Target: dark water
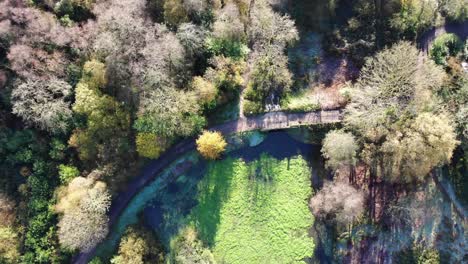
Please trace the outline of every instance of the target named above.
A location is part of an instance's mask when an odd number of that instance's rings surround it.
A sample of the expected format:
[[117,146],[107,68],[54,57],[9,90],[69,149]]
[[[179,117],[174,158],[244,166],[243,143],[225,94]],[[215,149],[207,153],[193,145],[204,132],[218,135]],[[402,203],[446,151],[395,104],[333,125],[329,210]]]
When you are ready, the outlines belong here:
[[[187,224],[188,219],[186,219],[192,209],[197,203],[197,185],[206,172],[207,163],[204,161],[200,161],[184,175],[171,182],[157,194],[154,197],[143,210],[143,218],[146,225],[159,234],[164,244],[168,245],[171,237],[176,234],[179,228]],[[313,174],[312,178],[314,187],[321,185],[324,173],[320,170],[323,166],[320,156],[320,146],[307,144],[294,140],[287,132],[280,131],[276,132],[270,132],[262,143],[254,147],[248,147],[233,151],[228,154],[229,158],[242,159],[247,162],[253,161],[259,159],[261,155],[266,154],[280,160],[299,155],[301,155],[308,161]]]
[[[183,227],[189,222],[188,216],[190,212],[197,204],[197,185],[206,173],[208,162],[202,159],[196,159],[181,176],[169,177],[156,176],[150,184],[133,197],[113,227],[109,236],[97,249],[96,254],[104,259],[110,258],[115,252],[120,238],[127,226],[138,223],[138,219],[142,219],[144,224],[155,232],[163,244],[168,247],[171,238]],[[326,174],[323,169],[323,161],[320,154],[320,146],[303,143],[293,139],[286,131],[269,132],[263,142],[254,147],[246,147],[227,153],[228,158],[240,158],[247,162],[258,160],[263,153],[280,160],[289,158],[294,156],[301,155],[307,160],[312,171],[312,184],[315,190],[320,187]],[[194,161],[193,156],[198,154],[188,153],[187,159]]]

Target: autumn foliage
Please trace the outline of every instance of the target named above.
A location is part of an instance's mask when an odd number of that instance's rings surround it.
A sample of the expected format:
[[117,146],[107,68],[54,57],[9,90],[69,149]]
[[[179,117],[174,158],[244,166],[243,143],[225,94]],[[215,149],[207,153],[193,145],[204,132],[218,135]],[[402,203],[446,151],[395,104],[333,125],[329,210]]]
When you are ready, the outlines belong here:
[[211,159],[215,159],[219,158],[221,154],[225,151],[227,144],[220,132],[216,132],[204,131],[202,135],[196,140],[197,149],[204,158]]

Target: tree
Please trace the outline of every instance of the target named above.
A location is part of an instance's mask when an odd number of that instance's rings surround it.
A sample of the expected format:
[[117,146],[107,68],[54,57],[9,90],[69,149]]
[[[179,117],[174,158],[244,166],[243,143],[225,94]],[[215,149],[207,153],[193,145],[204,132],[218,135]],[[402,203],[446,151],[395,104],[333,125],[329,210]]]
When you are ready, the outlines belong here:
[[159,137],[155,134],[142,132],[137,134],[136,141],[136,148],[139,155],[143,157],[154,159],[159,157],[163,152],[167,148],[168,144],[164,139]]
[[60,180],[62,184],[67,184],[75,178],[79,176],[80,174],[79,170],[75,167],[70,165],[60,164],[58,167],[59,174]]
[[[360,77],[351,94],[351,101],[346,107],[344,120],[347,127],[352,130],[356,131],[364,142],[362,157],[367,164],[371,166],[372,174],[380,171],[388,178],[394,180],[419,180],[426,176],[430,169],[446,161],[451,157],[451,153],[457,144],[450,119],[447,115],[435,113],[437,106],[432,93],[440,89],[444,76],[444,72],[431,61],[419,62],[418,51],[410,44],[406,42],[401,42],[388,49],[383,50],[367,61],[362,70]],[[432,155],[433,144],[445,144],[440,153],[425,160],[424,156],[415,153],[425,153]],[[444,137],[435,139],[431,138],[434,142],[430,142],[424,137],[431,134]],[[429,122],[438,126],[429,129],[423,122]]]
[[176,27],[180,24],[186,22],[188,22],[188,14],[183,4],[183,0],[165,0],[164,3],[164,18],[166,23],[172,27]]
[[163,25],[151,22],[145,13],[146,0],[114,0],[97,4],[94,11],[97,16],[98,34],[94,42],[94,49],[97,53],[105,58],[107,69],[107,76],[113,76],[109,80],[109,86],[113,88],[117,98],[128,103],[133,106],[138,104],[140,92],[184,84],[187,78],[183,73],[189,63],[185,62],[185,51],[176,36]]
[[71,117],[70,102],[66,100],[71,93],[72,87],[67,83],[57,79],[52,79],[48,81],[34,80],[21,83],[21,84],[14,88],[12,93],[13,109],[13,113],[19,115],[28,124],[35,125],[42,129],[55,133],[58,132],[65,132],[68,128],[67,122]]
[[59,198],[55,210],[59,213],[63,214],[60,219],[58,225],[59,229],[58,234],[61,245],[74,250],[77,249],[84,251],[88,251],[104,239],[108,232],[108,217],[106,215],[110,205],[110,195],[107,190],[106,184],[100,181],[93,179],[81,177],[75,177],[66,187],[62,187],[59,191]]
[[203,243],[197,237],[198,235],[196,231],[193,227],[187,227],[179,232],[179,233],[175,238],[170,241],[172,251],[171,259],[171,263],[181,264],[188,263],[201,263],[212,264],[216,263],[213,255],[209,249],[203,246]]
[[177,31],[176,36],[179,40],[181,44],[185,48],[187,55],[193,58],[199,56],[203,56],[205,51],[205,42],[207,37],[209,33],[208,30],[203,27],[196,25],[192,23],[184,23],[179,26]]
[[9,196],[2,192],[0,192],[0,226],[10,226],[14,224],[14,221],[16,217],[15,210],[16,206],[15,203]]
[[421,113],[414,121],[402,128],[398,132],[388,135],[380,150],[383,156],[383,167],[387,175],[391,175],[393,181],[408,182],[415,179],[423,180],[426,175],[436,166],[442,164],[450,162],[453,151],[459,143],[448,115],[444,114]]
[[141,132],[150,132],[160,136],[170,138],[180,136],[188,136],[200,131],[205,122],[204,118],[199,115],[200,108],[197,102],[197,98],[193,92],[185,92],[177,90],[173,88],[159,89],[152,91],[142,98],[140,105],[140,113],[138,118],[135,123],[134,127]]
[[66,66],[69,62],[62,52],[54,51],[50,53],[42,49],[33,48],[28,45],[22,44],[15,44],[11,46],[7,56],[13,70],[20,76],[26,79],[41,79],[46,80],[56,78],[61,78],[65,77],[65,71]]
[[164,254],[161,247],[153,236],[152,237],[151,231],[140,227],[129,227],[126,231],[120,242],[118,254],[111,259],[111,264],[138,264],[149,263],[160,264],[164,263]]
[[100,89],[105,87],[107,83],[106,70],[105,64],[97,60],[92,60],[85,62],[85,63],[83,67],[82,78],[81,80],[89,86],[89,88],[95,90]]
[[208,105],[215,103],[218,92],[214,84],[209,81],[208,81],[202,77],[197,76],[193,78],[192,84],[192,88],[195,92],[200,103],[200,104],[204,105]]
[[339,181],[332,182],[325,182],[323,188],[315,195],[311,199],[309,205],[312,211],[315,216],[323,219],[335,221],[338,223],[345,225],[352,222],[364,212],[364,193],[356,189],[347,183]]
[[268,2],[264,0],[255,1],[255,2],[251,12],[251,21],[248,28],[249,40],[256,46],[255,50],[271,45],[278,46],[278,49],[283,49],[287,44],[291,44],[300,38],[299,36],[293,20],[287,15],[282,15],[276,12],[274,12]]
[[[0,8],[0,22],[1,26],[0,37],[2,44],[5,48],[10,66],[17,74],[23,78],[32,79],[41,79],[45,80],[55,77],[61,78],[65,77],[67,66],[74,57],[79,54],[83,54],[89,47],[89,42],[94,34],[94,22],[90,21],[72,25],[66,27],[60,24],[56,17],[52,14],[33,7],[22,1],[2,1]],[[47,1],[50,3],[54,1]]]
[[224,40],[233,42],[238,41],[242,42],[245,38],[244,25],[241,20],[239,10],[236,4],[232,2],[225,5],[222,9],[218,11],[215,21],[213,25],[213,37]]
[[215,159],[219,158],[221,154],[225,151],[227,144],[220,132],[215,132],[205,131],[199,137],[196,141],[197,146],[197,150],[199,151],[202,156],[208,159]]
[[358,148],[355,138],[351,133],[347,133],[343,131],[334,130],[327,133],[323,141],[321,150],[323,155],[327,160],[327,166],[335,170],[342,166],[348,166],[355,165],[356,161],[356,155]]
[[105,69],[105,65],[97,61],[90,61],[85,63],[83,70],[83,75],[75,90],[75,102],[72,109],[86,118],[85,126],[75,130],[69,140],[69,144],[78,149],[80,159],[88,161],[96,161],[113,162],[125,148],[128,153],[127,141],[130,130],[130,116],[128,110],[124,108],[122,104],[118,102],[112,97],[102,93],[100,89],[106,85]]
[[19,241],[18,234],[10,227],[0,227],[0,241],[3,241],[0,244],[0,262],[5,263],[18,263],[20,255],[19,248]]
[[20,255],[19,246],[20,246],[20,242],[18,234],[13,227],[14,223],[16,219],[16,213],[15,211],[16,207],[15,203],[11,198],[1,191],[0,192],[0,253],[0,263],[18,263]]
[[428,29],[435,24],[439,5],[437,1],[417,0],[413,0],[409,1],[399,1],[400,8],[400,12],[396,12],[390,22],[391,26],[403,35],[413,38],[417,37],[421,33]]
[[213,83],[219,91],[226,93],[232,93],[237,94],[240,89],[244,83],[244,80],[242,75],[246,67],[246,63],[242,61],[233,59],[228,57],[220,56],[216,56],[210,60],[211,67],[209,67],[205,73],[204,78],[205,79]]
[[448,33],[450,34],[444,34],[436,38],[433,43],[429,53],[431,58],[439,65],[447,65],[447,60],[449,56],[454,56],[458,54],[463,48],[463,44],[459,38],[454,34]]
[[250,79],[252,89],[259,95],[258,99],[247,96],[247,99],[254,101],[259,101],[265,103],[267,99],[273,96],[280,97],[289,91],[292,84],[292,75],[288,68],[288,59],[286,55],[284,55],[282,50],[272,46],[268,47],[257,54],[253,66],[252,73]]
[[462,0],[440,0],[439,3],[441,11],[449,20],[454,21],[460,22],[465,21],[468,17],[468,8],[466,4],[466,1]]

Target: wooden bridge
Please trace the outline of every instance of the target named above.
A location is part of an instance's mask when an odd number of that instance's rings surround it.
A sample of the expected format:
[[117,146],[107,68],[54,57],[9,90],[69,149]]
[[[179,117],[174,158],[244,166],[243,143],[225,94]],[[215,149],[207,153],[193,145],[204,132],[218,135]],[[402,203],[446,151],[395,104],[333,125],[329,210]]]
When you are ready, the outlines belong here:
[[300,113],[272,112],[257,116],[240,118],[236,120],[217,126],[211,127],[209,130],[219,131],[226,135],[230,134],[255,130],[268,131],[275,130],[279,130],[303,126],[321,124],[325,124],[341,122],[343,115],[341,110],[326,110],[324,111],[320,111]]

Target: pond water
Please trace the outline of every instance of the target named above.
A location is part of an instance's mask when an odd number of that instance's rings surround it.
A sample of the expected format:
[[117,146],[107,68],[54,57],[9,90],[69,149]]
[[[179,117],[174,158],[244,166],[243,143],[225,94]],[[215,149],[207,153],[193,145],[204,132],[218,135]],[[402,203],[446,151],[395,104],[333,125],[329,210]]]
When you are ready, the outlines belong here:
[[[131,201],[112,228],[108,237],[97,249],[96,255],[104,259],[111,257],[114,253],[121,237],[127,226],[137,223],[142,217],[145,224],[157,233],[164,245],[168,246],[170,239],[178,232],[179,228],[187,225],[187,216],[197,204],[197,185],[206,173],[207,167],[207,161],[203,160],[196,152],[190,152],[180,158],[138,193]],[[312,184],[315,189],[321,186],[325,174],[320,153],[320,146],[307,144],[294,139],[286,131],[269,132],[261,143],[253,147],[246,146],[239,149],[230,151],[227,155],[231,158],[240,158],[247,162],[258,160],[263,153],[280,160],[299,155],[305,159],[312,171]]]

